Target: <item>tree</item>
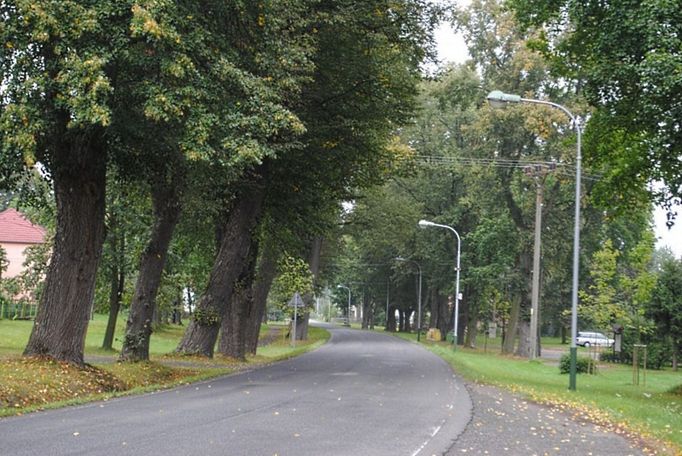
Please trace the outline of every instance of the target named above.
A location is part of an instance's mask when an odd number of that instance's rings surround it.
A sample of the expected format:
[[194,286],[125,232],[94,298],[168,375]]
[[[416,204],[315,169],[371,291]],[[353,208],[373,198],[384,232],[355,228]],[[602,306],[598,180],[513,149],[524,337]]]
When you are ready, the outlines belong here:
[[617,260],[619,252],[613,248],[612,240],[606,240],[602,249],[594,254],[590,268],[591,282],[586,291],[580,293],[581,304],[579,311],[583,327],[605,330],[618,321],[622,324],[629,323],[631,316],[622,302],[618,298]]
[[[273,287],[270,294],[270,298],[274,305],[281,310],[293,320],[294,314],[294,308],[289,305],[296,292],[301,296],[312,293],[313,289],[313,274],[307,261],[303,259],[285,255],[279,263],[279,273],[273,284]],[[298,326],[304,318],[304,315],[311,310],[312,307],[309,302],[306,307],[296,309],[297,318],[296,325]],[[296,334],[293,333],[293,325],[290,330],[291,339],[301,339],[298,328]]]
[[588,2],[527,0],[511,0],[509,4],[523,23],[543,30],[534,44],[547,58],[556,74],[579,83],[591,105],[597,109],[587,126],[586,159],[597,166],[601,166],[605,175],[603,193],[622,209],[635,202],[641,202],[641,195],[647,183],[658,182],[663,185],[650,187],[653,199],[669,208],[669,224],[673,223],[674,212],[671,206],[682,197],[682,164],[679,159],[682,149],[682,135],[680,125],[682,106],[676,101],[682,89],[682,81],[677,76],[681,71],[682,23],[677,2],[664,0],[647,1],[631,0],[616,3],[593,1]]
[[659,336],[668,340],[672,347],[673,359],[673,369],[677,371],[680,352],[682,348],[682,260],[670,258],[661,263],[661,267],[653,293],[651,301],[646,310],[647,315],[654,320]]
[[[306,56],[307,38],[294,34],[297,45],[281,47],[276,43],[292,29],[291,15],[306,17],[305,2],[292,1],[244,5],[240,2],[147,2],[130,4],[108,1],[87,6],[75,1],[44,3],[35,8],[23,1],[3,1],[0,12],[3,18],[2,39],[2,113],[0,118],[3,176],[18,176],[24,168],[40,162],[54,184],[58,222],[55,249],[35,327],[24,353],[45,355],[81,364],[85,332],[104,235],[105,176],[109,162],[137,177],[152,169],[152,183],[158,183],[168,165],[177,174],[176,164],[188,158],[197,161],[207,159],[236,176],[274,150],[262,147],[265,139],[276,135],[285,139],[303,130],[300,121],[283,106],[283,98],[298,90],[294,82],[306,76],[310,66]],[[142,167],[138,164],[161,162],[161,166]],[[160,277],[157,265],[148,271]],[[153,286],[145,292],[151,297]]]
[[[276,130],[265,130],[272,135],[262,135],[260,146],[274,153],[239,179],[231,201],[234,207],[223,230],[225,239],[218,253],[206,291],[197,305],[197,310],[177,351],[211,356],[218,331],[234,289],[234,282],[244,270],[244,260],[249,257],[254,229],[266,213],[275,220],[301,227],[318,219],[309,216],[321,207],[324,214],[357,183],[375,180],[386,161],[386,143],[393,127],[406,119],[412,107],[411,90],[418,79],[418,66],[425,53],[425,23],[432,25],[431,16],[424,14],[424,2],[400,2],[399,7],[389,6],[381,2],[323,2],[308,17],[315,36],[310,38],[316,49],[309,58],[316,68],[309,81],[301,86],[301,94],[286,99],[306,129],[299,145]],[[303,229],[290,229],[301,239],[310,239],[312,233]]]

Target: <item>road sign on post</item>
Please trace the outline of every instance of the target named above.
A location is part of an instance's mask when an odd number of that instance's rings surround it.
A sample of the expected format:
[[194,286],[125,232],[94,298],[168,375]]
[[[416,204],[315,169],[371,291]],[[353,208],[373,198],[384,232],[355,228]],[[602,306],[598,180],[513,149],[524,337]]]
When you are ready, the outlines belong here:
[[291,343],[294,347],[296,342],[297,314],[297,309],[300,307],[304,307],[305,305],[302,298],[297,291],[287,305],[294,308],[294,315],[292,327],[292,332]]

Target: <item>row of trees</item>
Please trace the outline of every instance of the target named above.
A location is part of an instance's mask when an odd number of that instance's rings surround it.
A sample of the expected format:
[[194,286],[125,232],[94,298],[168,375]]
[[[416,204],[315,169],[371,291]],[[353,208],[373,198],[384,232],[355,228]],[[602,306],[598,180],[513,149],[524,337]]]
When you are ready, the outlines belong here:
[[439,12],[426,1],[337,1],[303,0],[244,2],[51,1],[38,4],[13,0],[0,4],[1,137],[2,143],[0,187],[19,192],[27,174],[37,167],[52,186],[56,214],[54,245],[35,324],[24,354],[48,356],[82,365],[85,333],[98,279],[110,283],[110,315],[114,320],[131,270],[136,274],[121,359],[147,360],[155,306],[162,282],[200,295],[178,352],[211,356],[222,328],[221,352],[239,358],[254,347],[265,301],[281,257],[305,257],[313,276],[317,274],[322,236],[333,226],[339,205],[353,189],[381,181],[396,154],[391,141],[394,130],[411,118],[421,63],[431,54],[431,35]]
[[[540,329],[545,334],[568,336],[570,317],[575,136],[567,118],[560,111],[528,104],[495,111],[484,103],[486,94],[495,89],[559,102],[590,124],[584,150],[589,162],[585,175],[582,224],[579,329],[611,331],[614,324],[623,325],[632,342],[660,343],[668,347],[666,363],[678,356],[681,333],[670,320],[670,309],[680,310],[680,293],[666,272],[680,263],[665,251],[654,254],[651,209],[645,184],[650,176],[631,181],[625,189],[614,185],[621,164],[601,158],[603,134],[591,123],[599,117],[583,96],[582,79],[556,75],[548,60],[529,45],[545,37],[538,30],[524,30],[513,14],[494,1],[473,1],[470,7],[455,14],[455,22],[468,43],[471,60],[465,65],[452,66],[422,85],[421,109],[414,125],[401,130],[401,138],[414,152],[388,183],[363,193],[346,219],[344,247],[334,266],[339,283],[355,283],[355,296],[364,296],[365,313],[385,318],[387,330],[409,330],[417,308],[416,268],[409,263],[394,261],[397,256],[407,257],[422,266],[424,286],[423,303],[430,316],[429,326],[439,328],[443,336],[453,328],[454,262],[455,240],[447,230],[420,230],[416,224],[421,217],[455,227],[462,238],[462,301],[460,305],[459,343],[474,346],[477,333],[492,321],[503,327],[503,352],[529,356],[530,339],[540,334],[530,335],[531,277],[536,190],[540,189],[543,199],[541,298]],[[610,154],[625,154],[633,144],[609,142]],[[611,195],[629,195],[627,208],[619,198],[604,199],[607,188]]]

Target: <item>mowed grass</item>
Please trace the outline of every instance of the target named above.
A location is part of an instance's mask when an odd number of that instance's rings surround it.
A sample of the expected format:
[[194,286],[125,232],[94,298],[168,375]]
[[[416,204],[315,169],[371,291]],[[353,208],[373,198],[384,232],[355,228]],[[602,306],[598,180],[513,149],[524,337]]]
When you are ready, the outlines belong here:
[[[682,454],[682,371],[675,372],[671,370],[646,370],[646,386],[643,382],[643,372],[640,370],[640,386],[633,385],[632,366],[604,363],[600,363],[597,375],[578,374],[576,391],[568,391],[569,376],[559,372],[558,360],[538,360],[534,361],[502,355],[489,345],[486,353],[483,348],[467,349],[459,347],[454,351],[451,344],[427,342],[423,336],[422,342],[427,348],[450,363],[455,371],[469,381],[493,385],[510,390],[537,402],[555,405],[580,418],[604,425],[616,431],[641,436],[655,444],[663,453]],[[416,334],[398,335],[409,340],[416,340]],[[560,346],[556,340],[546,344],[543,339],[543,346]],[[580,349],[579,356],[584,352]]]
[[[20,354],[27,344],[33,324],[33,321],[1,319],[0,324],[0,356]],[[184,331],[185,326],[173,325],[166,325],[154,331],[150,341],[150,352],[151,356],[169,353],[175,349]],[[107,315],[96,314],[89,324],[85,344],[85,355],[111,355],[112,351],[102,350],[102,345],[108,319]],[[120,315],[117,322],[113,347],[114,352],[120,351],[126,324],[125,315]]]
[[308,341],[297,341],[296,347],[291,347],[288,339],[283,338],[287,326],[279,325],[261,326],[261,337],[267,335],[270,343],[258,349],[258,355],[247,357],[247,362],[241,362],[218,355],[212,359],[176,355],[172,353],[183,334],[184,326],[168,326],[154,332],[150,342],[151,361],[139,363],[115,363],[123,333],[124,321],[120,323],[113,351],[102,350],[101,345],[106,325],[106,316],[99,315],[91,321],[86,340],[85,355],[92,365],[81,368],[65,363],[36,358],[24,358],[20,357],[30,334],[33,322],[23,321],[0,320],[0,416],[19,414],[39,409],[51,408],[109,398],[115,396],[160,389],[226,374],[266,364],[298,355],[322,345],[329,337],[329,333],[321,328],[310,328]]

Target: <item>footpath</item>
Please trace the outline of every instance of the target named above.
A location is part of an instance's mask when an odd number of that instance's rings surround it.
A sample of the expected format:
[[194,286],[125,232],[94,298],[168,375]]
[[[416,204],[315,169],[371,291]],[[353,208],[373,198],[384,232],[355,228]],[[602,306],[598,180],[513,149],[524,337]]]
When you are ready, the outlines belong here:
[[516,455],[531,456],[535,455],[616,456],[629,456],[658,454],[644,442],[638,441],[615,430],[582,420],[568,411],[553,407],[535,404],[505,390],[485,385],[469,383],[467,387],[473,403],[472,418],[465,430],[457,439],[446,455],[450,456],[473,455]]

